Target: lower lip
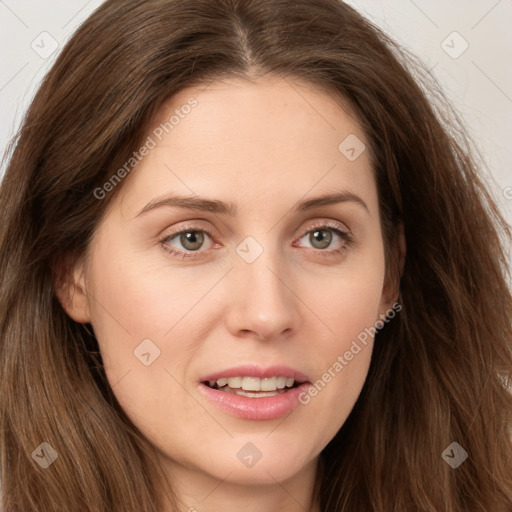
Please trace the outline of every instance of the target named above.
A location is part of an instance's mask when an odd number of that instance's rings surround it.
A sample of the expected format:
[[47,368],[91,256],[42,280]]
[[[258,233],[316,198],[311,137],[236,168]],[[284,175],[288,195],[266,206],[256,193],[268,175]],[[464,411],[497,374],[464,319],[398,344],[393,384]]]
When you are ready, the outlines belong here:
[[295,388],[292,388],[284,393],[270,397],[252,398],[241,396],[233,393],[216,390],[202,383],[199,384],[199,389],[208,399],[214,403],[221,409],[229,414],[245,419],[254,420],[270,420],[279,418],[288,414],[299,405],[299,397],[302,392],[306,391],[310,384],[306,382]]

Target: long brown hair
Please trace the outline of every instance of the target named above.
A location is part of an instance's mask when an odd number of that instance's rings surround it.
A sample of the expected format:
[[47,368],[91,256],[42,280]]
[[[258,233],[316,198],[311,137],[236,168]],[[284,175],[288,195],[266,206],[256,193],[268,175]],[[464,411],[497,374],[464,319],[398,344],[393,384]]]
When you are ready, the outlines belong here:
[[[123,182],[99,200],[93,191],[104,185],[142,143],[151,120],[164,101],[181,89],[227,76],[273,75],[306,81],[350,102],[369,139],[378,189],[390,278],[397,269],[390,256],[398,224],[403,222],[408,252],[400,284],[401,313],[378,333],[367,381],[349,418],[321,455],[322,469],[316,486],[322,511],[477,511],[510,512],[512,508],[511,446],[512,398],[507,388],[512,372],[512,300],[508,285],[504,240],[510,240],[510,231],[483,185],[466,136],[425,73],[426,93],[408,69],[411,60],[379,30],[342,1],[329,0],[108,0],[83,24],[62,51],[31,104],[12,149],[0,192],[1,221],[0,226],[0,440],[2,509],[11,512],[43,511],[162,512],[160,493],[163,478],[140,434],[122,412],[104,375],[94,335],[66,315],[56,296],[56,270],[83,256],[99,221]],[[440,455],[456,441],[469,455],[455,470]],[[59,458],[45,470],[32,455],[44,441],[54,449]],[[442,108],[432,107],[431,96]]]

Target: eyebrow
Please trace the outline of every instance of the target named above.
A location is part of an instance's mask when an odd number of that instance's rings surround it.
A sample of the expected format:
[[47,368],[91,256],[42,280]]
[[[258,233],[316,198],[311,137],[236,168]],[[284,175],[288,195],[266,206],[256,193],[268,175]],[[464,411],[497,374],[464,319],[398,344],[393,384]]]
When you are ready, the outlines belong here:
[[[197,196],[182,196],[171,194],[165,196],[157,197],[144,206],[135,217],[135,218],[153,210],[164,207],[175,207],[198,211],[203,211],[231,216],[235,216],[238,209],[235,203],[205,198]],[[292,210],[299,212],[308,211],[323,206],[341,203],[353,203],[359,205],[368,213],[370,213],[369,209],[365,201],[358,196],[348,191],[325,195],[299,202]]]

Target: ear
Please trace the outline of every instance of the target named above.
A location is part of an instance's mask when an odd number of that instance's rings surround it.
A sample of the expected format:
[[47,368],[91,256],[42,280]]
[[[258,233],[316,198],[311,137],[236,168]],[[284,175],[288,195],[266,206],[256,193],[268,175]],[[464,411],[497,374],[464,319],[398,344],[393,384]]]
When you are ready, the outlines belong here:
[[394,240],[388,256],[389,260],[389,268],[385,280],[381,302],[380,313],[384,315],[389,311],[398,300],[400,289],[400,281],[404,271],[406,254],[406,243],[403,223],[401,221],[397,226]]
[[65,258],[54,266],[54,284],[57,297],[63,308],[72,319],[79,323],[90,323],[90,306],[87,294],[85,279],[85,266],[83,260],[70,264],[70,258]]

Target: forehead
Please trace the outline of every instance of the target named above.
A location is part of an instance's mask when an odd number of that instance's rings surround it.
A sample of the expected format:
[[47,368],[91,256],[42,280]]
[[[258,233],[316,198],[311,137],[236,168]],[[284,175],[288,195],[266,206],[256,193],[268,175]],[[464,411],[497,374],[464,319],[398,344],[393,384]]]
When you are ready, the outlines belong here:
[[[159,140],[172,131],[174,146],[181,142],[180,132],[185,137],[184,126],[194,131],[194,136],[203,137],[201,148],[210,141],[223,140],[223,146],[215,148],[219,153],[224,147],[227,152],[232,151],[234,146],[238,146],[242,139],[250,139],[250,142],[259,142],[271,148],[278,146],[294,146],[298,149],[305,140],[310,140],[312,144],[318,143],[318,137],[324,137],[329,133],[337,136],[349,131],[356,132],[363,139],[364,135],[357,119],[349,103],[338,94],[324,90],[315,85],[289,78],[262,77],[255,80],[235,79],[223,79],[204,86],[197,86],[182,90],[163,104],[154,120],[153,127]],[[187,108],[192,100],[197,104],[194,108]]]
[[337,188],[357,190],[358,194],[365,193],[369,202],[376,198],[373,174],[367,148],[366,137],[349,106],[339,97],[303,82],[280,78],[262,78],[251,82],[246,80],[228,79],[201,86],[184,89],[167,101],[159,110],[148,132],[148,140],[151,148],[136,166],[123,193],[124,200],[133,205],[140,199],[151,199],[155,194],[170,191],[191,194],[220,196],[237,194],[241,201],[253,199],[260,202],[279,197],[295,201],[309,193],[332,192]]

